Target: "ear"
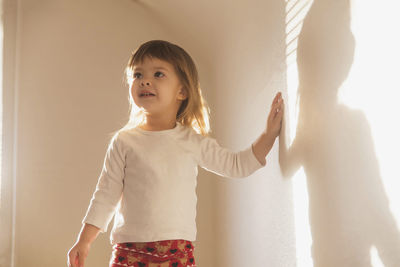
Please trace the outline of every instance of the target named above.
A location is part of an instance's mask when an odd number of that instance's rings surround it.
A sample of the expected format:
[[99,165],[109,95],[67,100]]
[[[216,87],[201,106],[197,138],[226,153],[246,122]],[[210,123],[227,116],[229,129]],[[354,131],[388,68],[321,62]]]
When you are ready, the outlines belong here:
[[178,100],[185,100],[187,97],[187,91],[183,86],[178,93],[178,97],[177,95]]

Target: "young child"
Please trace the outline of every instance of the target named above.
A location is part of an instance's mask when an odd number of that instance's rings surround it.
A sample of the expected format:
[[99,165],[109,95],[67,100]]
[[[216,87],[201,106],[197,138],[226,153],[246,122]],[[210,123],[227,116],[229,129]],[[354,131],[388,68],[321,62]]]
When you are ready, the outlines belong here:
[[142,44],[131,56],[125,71],[130,93],[131,114],[129,122],[114,134],[109,144],[101,173],[87,212],[82,222],[83,226],[76,242],[68,253],[68,267],[83,267],[91,245],[100,232],[105,232],[115,212],[114,225],[111,234],[111,244],[114,245],[109,267],[129,266],[140,267],[171,267],[196,266],[193,254],[194,247],[192,242],[196,240],[196,184],[198,165],[221,176],[234,177],[245,177],[266,165],[266,157],[280,132],[283,112],[283,101],[279,92],[274,98],[265,130],[253,144],[244,150],[235,153],[220,146],[215,139],[209,137],[208,108],[202,96],[196,67],[191,57],[180,46],[161,40],[154,40]]

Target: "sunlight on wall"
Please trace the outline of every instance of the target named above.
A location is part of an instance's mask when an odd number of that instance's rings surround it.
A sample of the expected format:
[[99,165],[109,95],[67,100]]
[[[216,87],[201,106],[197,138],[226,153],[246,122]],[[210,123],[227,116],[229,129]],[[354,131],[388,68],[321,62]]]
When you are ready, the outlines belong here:
[[[288,0],[286,3],[286,55],[287,77],[287,88],[288,96],[286,109],[289,114],[289,128],[290,142],[292,142],[296,134],[297,114],[297,105],[296,101],[297,97],[298,79],[298,75],[296,61],[297,55],[296,51],[297,47],[297,39],[301,29],[303,20],[313,2],[309,0]],[[308,195],[306,183],[306,178],[302,167],[292,178],[295,223],[296,249],[297,267],[309,267],[313,266],[311,255],[311,247],[312,241],[308,216]]]
[[397,154],[400,150],[400,128],[398,115],[400,114],[400,79],[399,74],[400,64],[400,36],[395,32],[398,30],[396,25],[400,25],[400,18],[398,14],[399,2],[386,0],[377,2],[373,1],[354,1],[352,11],[352,30],[356,40],[356,47],[353,66],[348,78],[341,89],[339,97],[340,101],[350,107],[361,110],[365,113],[371,128],[383,183],[390,202],[390,208],[400,229],[400,207],[398,155]]
[[[399,4],[395,1],[384,0],[378,3],[374,1],[354,1],[352,11],[352,30],[357,42],[353,66],[349,78],[344,84],[340,93],[340,101],[346,105],[364,112],[370,124],[381,175],[385,190],[388,197],[391,211],[400,230],[400,206],[398,158],[397,154],[400,150],[400,130],[398,114],[400,114],[400,78],[398,74],[400,58],[400,37],[395,33],[400,22],[400,18],[397,13]],[[371,247],[371,261],[374,267],[383,266],[375,247]]]
[[[351,5],[351,29],[355,39],[355,49],[354,60],[348,77],[339,90],[339,102],[347,107],[362,111],[367,117],[374,143],[376,155],[379,163],[381,177],[390,205],[390,210],[400,230],[400,205],[398,155],[400,148],[400,126],[399,122],[400,108],[400,76],[398,72],[400,68],[400,37],[397,33],[398,29],[396,25],[400,25],[400,17],[398,13],[398,2],[387,0],[380,1],[364,0],[352,0]],[[288,120],[290,143],[295,139],[298,118],[297,91],[299,83],[296,59],[297,39],[302,27],[302,23],[312,3],[318,0],[287,0],[286,2],[287,90],[286,111],[288,115]],[[292,177],[293,183],[294,207],[296,233],[297,267],[308,267],[313,266],[311,251],[312,239],[308,216],[308,196],[306,178],[302,168]],[[378,267],[384,266],[375,247],[371,247],[370,252],[372,267]]]
[[384,266],[379,257],[377,250],[374,246],[372,246],[370,251],[371,259],[371,263],[373,267],[384,267]]
[[295,225],[296,243],[296,247],[297,267],[310,267],[314,265],[311,258],[311,247],[312,241],[308,216],[308,204],[309,206],[305,174],[302,167],[293,177],[293,195],[294,207]]

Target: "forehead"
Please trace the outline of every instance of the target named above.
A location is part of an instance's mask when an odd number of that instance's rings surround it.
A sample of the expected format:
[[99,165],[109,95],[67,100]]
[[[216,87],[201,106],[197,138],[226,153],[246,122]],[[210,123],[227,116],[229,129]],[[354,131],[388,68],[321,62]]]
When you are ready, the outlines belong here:
[[166,61],[156,58],[145,57],[142,62],[137,62],[133,67],[134,70],[141,70],[145,68],[154,69],[163,69],[169,71],[173,71],[174,68],[173,65]]

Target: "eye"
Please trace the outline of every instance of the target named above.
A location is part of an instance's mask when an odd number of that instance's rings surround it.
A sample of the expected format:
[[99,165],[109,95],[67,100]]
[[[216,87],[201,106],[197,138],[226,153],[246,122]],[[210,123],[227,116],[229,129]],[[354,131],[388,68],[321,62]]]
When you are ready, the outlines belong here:
[[141,75],[141,74],[137,72],[133,74],[134,79],[135,78],[138,78],[137,75]]
[[160,74],[163,75],[161,77],[166,75],[162,74],[164,73],[158,71],[158,72],[155,73],[156,78],[157,77],[159,77],[161,76],[157,76]]

